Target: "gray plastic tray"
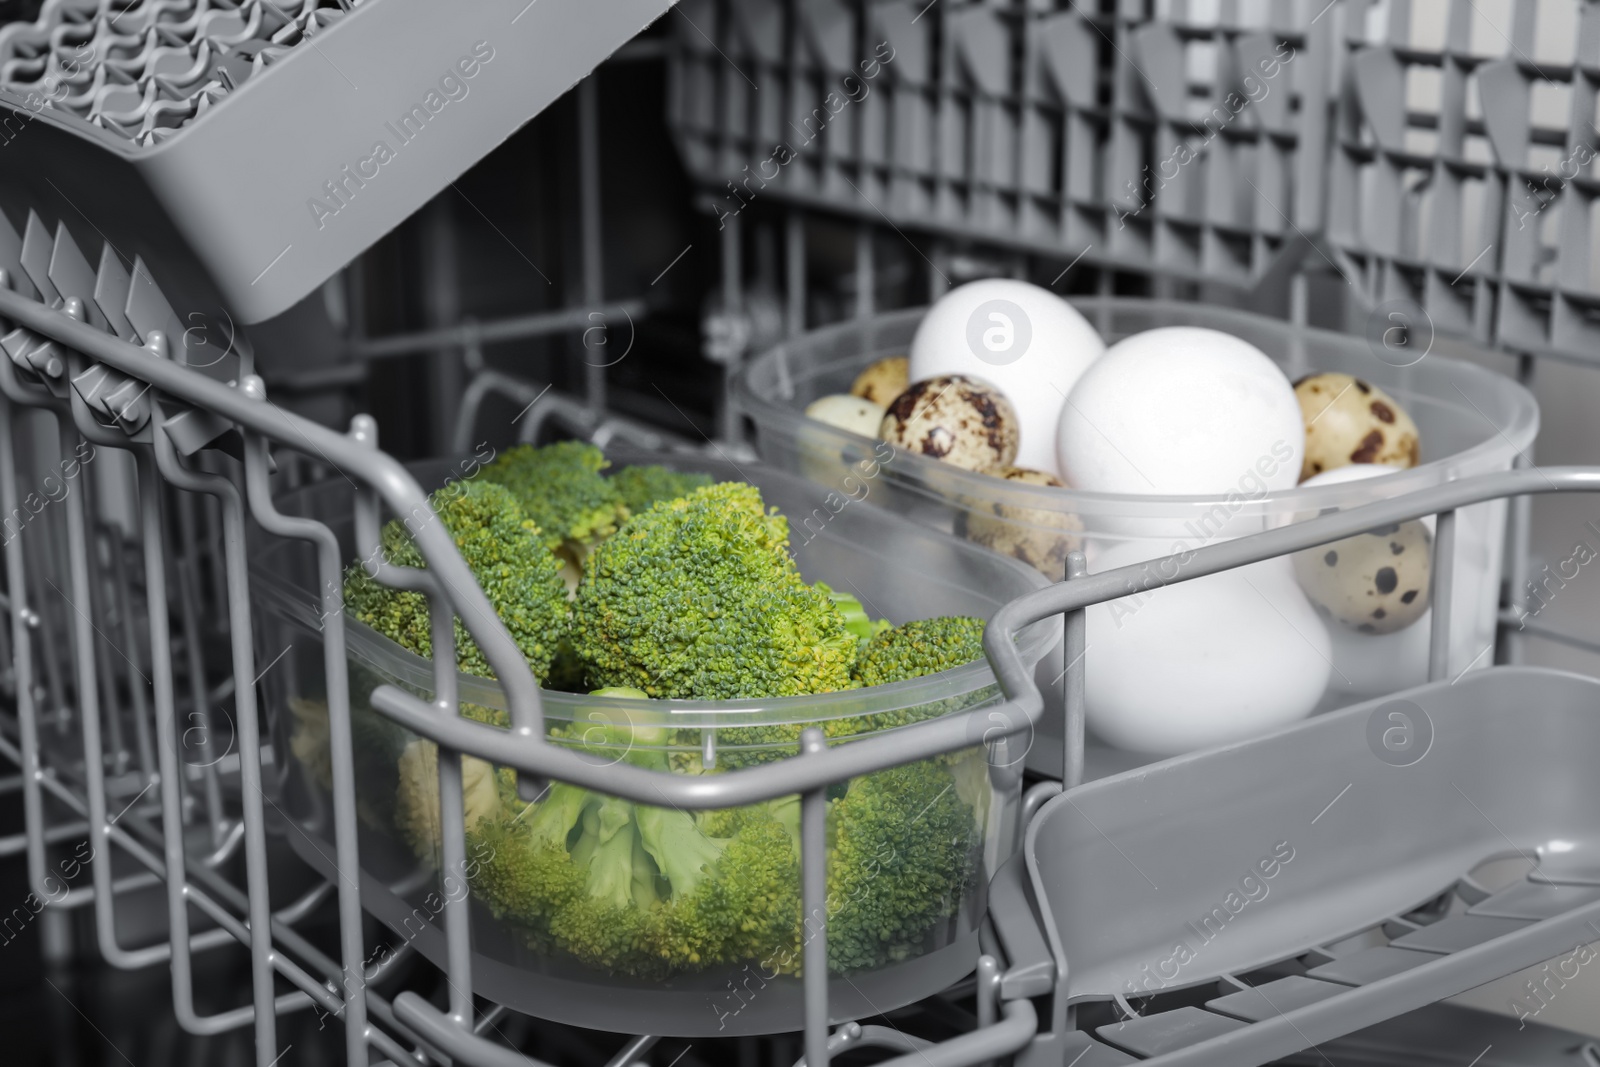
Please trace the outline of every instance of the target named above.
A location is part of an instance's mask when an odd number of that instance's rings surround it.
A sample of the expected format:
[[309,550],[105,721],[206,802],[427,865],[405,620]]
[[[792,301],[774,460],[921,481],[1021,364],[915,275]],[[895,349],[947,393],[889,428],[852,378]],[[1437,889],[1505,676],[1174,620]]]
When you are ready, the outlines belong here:
[[[1013,967],[1007,997],[1054,992],[1061,1001],[1081,1004],[1118,998],[1138,1014],[1094,1027],[1095,1040],[1165,1064],[1255,1064],[1358,1030],[1573,950],[1594,939],[1600,894],[1577,889],[1600,885],[1600,785],[1586,759],[1600,744],[1600,681],[1542,669],[1493,668],[1326,715],[1251,742],[1186,756],[1083,786],[1049,801],[1030,824],[1025,844],[1026,886],[1012,864],[992,888],[992,914]],[[1469,876],[1485,860],[1520,857],[1537,866],[1527,880],[1492,896]],[[1018,919],[1026,908],[1038,910],[1040,929]]]
[[202,0],[151,0],[113,9],[107,2],[51,0],[35,24],[14,24],[0,35],[0,128],[6,159],[0,174],[0,202],[20,216],[30,207],[98,231],[128,258],[141,256],[184,298],[205,301],[215,293],[241,322],[261,321],[286,309],[390,230],[672,5],[672,0],[529,0],[525,2],[388,0],[340,6],[248,0],[232,12]]

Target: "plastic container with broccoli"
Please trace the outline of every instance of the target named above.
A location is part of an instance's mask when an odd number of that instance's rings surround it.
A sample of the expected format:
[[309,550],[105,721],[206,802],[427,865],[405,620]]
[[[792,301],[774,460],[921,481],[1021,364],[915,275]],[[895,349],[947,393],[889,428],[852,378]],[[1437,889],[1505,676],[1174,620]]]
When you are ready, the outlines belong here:
[[[449,469],[440,463],[417,471],[457,546],[544,686],[548,735],[594,761],[705,775],[795,755],[801,729],[815,724],[834,743],[1001,700],[981,647],[983,620],[1004,602],[1045,583],[1035,570],[776,471],[682,457],[604,455],[590,446],[567,442]],[[467,858],[463,871],[440,871],[437,750],[369,709],[369,693],[384,682],[430,694],[429,627],[424,598],[376,584],[357,560],[344,581],[365,901],[393,932],[438,963],[445,949],[438,922],[446,897],[472,896],[475,989],[520,1011],[581,1025],[613,1029],[618,992],[627,991],[630,1028],[680,1036],[772,1032],[798,1025],[803,939],[798,868],[799,797],[702,814],[643,805],[557,782],[533,805],[519,799],[512,771],[467,757],[464,769]],[[988,748],[979,735],[970,749],[856,778],[830,788],[828,815],[828,948],[833,1010],[842,1018],[878,1013],[947,987],[972,969],[989,874],[1012,850],[1026,737]],[[261,642],[292,650],[265,683],[275,743],[293,753],[280,802],[302,830],[287,837],[309,862],[330,874],[329,756],[312,557],[303,546],[281,541],[254,568]],[[494,725],[507,723],[504,699],[479,651],[457,623],[462,713]],[[342,482],[297,489],[278,506],[328,523],[354,560],[350,500]],[[1058,655],[1059,620],[1026,630],[1018,640],[1027,663]],[[382,549],[391,563],[422,565],[402,523],[385,526]]]

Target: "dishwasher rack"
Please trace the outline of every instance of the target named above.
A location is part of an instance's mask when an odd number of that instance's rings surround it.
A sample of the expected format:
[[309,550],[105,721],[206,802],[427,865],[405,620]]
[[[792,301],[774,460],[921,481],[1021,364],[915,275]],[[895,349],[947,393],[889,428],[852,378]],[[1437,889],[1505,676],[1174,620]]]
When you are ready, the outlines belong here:
[[[375,425],[361,416],[344,435],[270,405],[255,375],[231,387],[163,358],[159,332],[139,347],[89,324],[81,296],[53,309],[0,286],[0,313],[13,327],[7,338],[24,356],[0,361],[0,511],[16,513],[19,489],[10,433],[22,408],[43,411],[68,455],[83,443],[134,454],[148,622],[156,649],[169,645],[163,488],[212,496],[218,504],[236,718],[240,814],[225,842],[244,852],[246,891],[235,890],[194,856],[185,816],[175,680],[170,659],[151,656],[155,774],[129,780],[105,774],[106,737],[115,730],[92,615],[76,609],[70,618],[74,731],[81,735],[81,760],[71,762],[42,730],[34,680],[28,575],[41,538],[12,537],[5,547],[16,681],[16,740],[4,748],[23,771],[30,873],[42,889],[46,795],[88,826],[97,935],[106,958],[125,968],[170,961],[175,999],[187,1027],[210,1032],[253,1021],[258,1062],[277,1059],[276,1013],[311,1007],[343,1019],[350,1062],[364,1062],[368,1043],[398,1063],[418,1049],[462,1063],[499,1064],[525,1060],[475,1033],[486,1017],[474,1009],[465,897],[445,902],[448,1004],[443,1011],[411,991],[389,1002],[365,988],[352,760],[340,585],[343,562],[326,527],[276,512],[269,490],[273,457],[299,451],[350,479],[357,492],[360,542],[376,546],[379,509],[428,515],[425,493],[405,469],[377,448]],[[561,779],[631,799],[705,809],[802,794],[803,901],[808,912],[824,907],[824,811],[829,783],[968,746],[974,736],[1020,735],[1045,712],[1040,691],[1008,637],[1032,621],[1067,614],[1066,803],[1107,783],[1082,787],[1084,608],[1346,537],[1379,525],[1437,513],[1435,598],[1448,605],[1456,509],[1483,500],[1533,493],[1600,490],[1600,470],[1550,468],[1471,479],[1154,562],[1089,576],[1076,556],[1067,581],[1009,603],[992,621],[984,645],[1009,702],[829,749],[809,730],[797,759],[695,780],[623,764],[602,768],[545,741],[536,683],[440,524],[422,522],[416,535],[429,571],[384,567],[380,580],[430,596],[436,630],[460,616],[500,677],[514,721],[511,735],[448,713],[456,705],[453,651],[434,658],[435,704],[388,685],[373,692],[372,705],[401,726],[439,744],[444,866],[464,859],[460,755],[476,755],[519,770],[524,791]],[[245,534],[247,516],[273,536],[303,539],[317,547],[326,615],[324,664],[330,713],[340,959],[320,954],[291,928],[325,889],[273,915],[266,893],[268,789],[254,691],[261,669],[251,637]],[[1042,1041],[1032,997],[1041,995],[1039,961],[1016,949],[1014,913],[995,915],[1001,941],[977,965],[981,1029],[932,1048],[849,1022],[829,1036],[825,926],[805,944],[805,1062],[825,1065],[831,1046],[882,1043],[907,1051],[896,1067],[923,1061],[958,1067],[1024,1051]],[[1300,1047],[1300,1019],[1327,1038],[1452,993],[1550,955],[1549,941],[1597,908],[1585,903],[1569,913],[1418,969],[1408,993],[1380,1002],[1360,990],[1259,1021],[1155,1063],[1258,1062]],[[131,951],[118,944],[112,848],[126,853],[166,884],[171,943]],[[189,956],[231,938],[250,947],[253,1002],[220,1016],[194,1015]],[[206,470],[176,447],[169,425],[186,408],[201,409],[229,425],[242,463],[230,476]],[[67,493],[60,501],[66,519],[67,602],[79,609],[95,600],[85,493]],[[86,397],[106,377],[145,383],[149,416],[136,427],[105,421]],[[53,344],[66,373],[38,376],[25,354]],[[1442,677],[1448,623],[1435,621],[1431,674]],[[217,924],[217,929],[191,933],[187,902]],[[158,789],[158,819],[138,806]],[[275,973],[296,988],[275,996]],[[1070,965],[1057,953],[1054,974]],[[1206,752],[1175,763],[1217,758]]]

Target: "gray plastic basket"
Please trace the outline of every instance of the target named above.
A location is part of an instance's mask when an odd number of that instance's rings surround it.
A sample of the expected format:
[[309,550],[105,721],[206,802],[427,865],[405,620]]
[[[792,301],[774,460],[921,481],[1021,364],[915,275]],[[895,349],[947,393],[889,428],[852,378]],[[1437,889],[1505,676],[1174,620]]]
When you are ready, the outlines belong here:
[[[1257,740],[1172,760],[1077,788],[1048,802],[1030,823],[1025,845],[1026,885],[1017,863],[1001,873],[991,891],[991,913],[1011,964],[1007,997],[1054,994],[1054,1023],[1036,1044],[1073,1054],[1102,1044],[1162,1064],[1258,1064],[1379,1022],[1586,946],[1600,928],[1600,849],[1595,844],[1600,797],[1585,755],[1600,745],[1600,681],[1542,669],[1499,667],[1336,712]],[[1094,1028],[1092,1037],[1065,1025],[1067,1005],[1115,999],[1136,1014]],[[1492,894],[1470,876],[1484,861],[1519,857],[1533,868],[1526,880]]]
[[214,291],[241,322],[261,321],[287,308],[389,231],[668,8],[672,0],[540,0],[536,2],[393,0],[331,6],[319,0],[283,4],[248,0],[235,9],[200,0],[145,0],[126,6],[106,0],[48,0],[36,24],[15,23],[0,31],[0,130],[5,154],[0,203],[84,222],[129,258],[140,256],[187,299],[206,300]]
[[1261,278],[1293,231],[1320,229],[1328,99],[1326,69],[1333,28],[1310,0],[1222,6],[1222,17],[1205,18],[1179,3],[1158,19],[1143,4],[1014,6],[905,0],[859,5],[829,0],[686,0],[672,61],[668,118],[687,169],[716,195],[719,216],[768,197],[911,230],[1166,275],[1246,286]]

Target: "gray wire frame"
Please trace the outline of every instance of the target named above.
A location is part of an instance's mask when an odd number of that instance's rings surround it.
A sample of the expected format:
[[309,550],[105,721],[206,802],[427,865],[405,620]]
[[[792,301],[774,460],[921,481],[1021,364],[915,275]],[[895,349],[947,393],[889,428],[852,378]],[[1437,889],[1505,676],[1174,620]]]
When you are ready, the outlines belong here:
[[[445,905],[449,1007],[442,1013],[415,993],[401,993],[392,1004],[363,987],[354,790],[341,599],[342,562],[331,530],[275,511],[269,488],[269,444],[317,458],[357,484],[357,547],[369,556],[378,543],[380,508],[410,516],[428,571],[381,566],[379,580],[428,594],[433,606],[435,702],[389,685],[373,691],[372,705],[401,726],[439,744],[444,865],[465,861],[460,756],[476,756],[518,769],[530,797],[549,779],[568,781],[636,801],[707,810],[802,794],[802,901],[808,913],[824,911],[826,786],[866,773],[1021,734],[1043,714],[1043,699],[1009,637],[1036,620],[1066,614],[1068,671],[1065,788],[1077,785],[1082,773],[1084,612],[1087,606],[1326,543],[1381,525],[1437,514],[1430,678],[1444,675],[1456,508],[1491,499],[1559,491],[1600,491],[1600,469],[1522,470],[1463,481],[1116,571],[1086,576],[1081,559],[1073,559],[1068,581],[1008,603],[993,618],[984,645],[1008,702],[830,748],[810,729],[794,760],[707,777],[674,776],[627,764],[599,767],[545,740],[538,687],[525,662],[427,504],[427,495],[401,464],[378,449],[373,420],[359,416],[344,435],[269,404],[260,379],[249,375],[235,389],[163,358],[166,338],[152,332],[143,348],[88,324],[80,296],[54,309],[9,290],[0,277],[0,315],[65,356],[60,393],[0,362],[0,507],[15,507],[18,487],[10,434],[19,406],[53,413],[64,446],[83,440],[133,452],[137,464],[151,634],[159,649],[168,641],[163,518],[157,490],[164,485],[217,497],[224,526],[223,553],[238,720],[246,891],[240,892],[185,853],[176,748],[174,681],[169,658],[151,658],[161,813],[159,829],[133,813],[108,818],[93,623],[81,613],[73,631],[84,758],[84,793],[41,769],[23,538],[6,545],[20,745],[0,748],[22,766],[30,875],[43,867],[45,792],[85,820],[91,839],[112,841],[167,883],[170,943],[134,953],[117,945],[110,852],[98,851],[92,864],[97,932],[102,952],[117,966],[134,967],[170,959],[180,1022],[198,1032],[214,1032],[253,1020],[260,1064],[276,1058],[275,1014],[314,1005],[345,1018],[347,1056],[363,1063],[368,1042],[395,1060],[411,1053],[396,1037],[467,1064],[523,1063],[526,1059],[475,1035],[466,898]],[[341,965],[317,952],[291,929],[297,905],[274,917],[267,906],[265,829],[244,529],[247,513],[272,535],[304,539],[316,545],[326,615],[324,663],[329,701]],[[907,1053],[906,1061],[957,1067],[1017,1051],[1032,1037],[1038,1022],[1027,999],[992,1002],[993,980],[979,998],[992,1025],[947,1043]],[[189,954],[230,938],[250,946],[253,1003],[220,1015],[196,1016],[190,987]],[[513,718],[510,734],[456,715],[453,617],[459,616],[500,677]],[[189,464],[174,445],[170,425],[185,407],[209,412],[238,430],[243,440],[243,486]],[[805,1039],[808,1064],[823,1064],[849,1034],[828,1032],[825,926],[805,944]],[[81,393],[96,368],[149,386],[149,419],[134,431],[103,422]],[[84,603],[90,591],[89,540],[81,493],[66,497],[68,577],[74,601]],[[190,936],[185,909],[190,901],[219,924],[221,930]],[[273,997],[274,970],[298,991]]]
[[[428,704],[389,686],[374,691],[373,704],[401,724],[424,721],[423,736],[446,735],[439,764],[444,866],[465,862],[460,756],[496,743],[475,731],[451,741],[457,699],[452,619],[459,617],[494,669],[511,708],[512,730],[497,743],[514,747],[524,795],[535,797],[548,779],[565,780],[631,799],[695,809],[726,807],[802,792],[803,900],[807,910],[823,914],[826,888],[824,825],[827,786],[863,773],[970,746],[990,725],[983,715],[970,712],[909,735],[826,749],[820,731],[805,732],[799,759],[702,782],[623,764],[602,769],[545,740],[539,691],[529,668],[427,503],[428,495],[399,462],[378,450],[373,420],[358,416],[343,435],[269,404],[260,378],[247,374],[236,389],[167,360],[167,337],[152,330],[141,347],[89,324],[84,296],[70,295],[55,309],[13,291],[0,270],[0,317],[30,334],[23,352],[58,345],[61,372],[42,381],[0,358],[0,506],[17,504],[16,466],[10,443],[18,407],[50,412],[68,451],[81,440],[132,452],[137,463],[151,639],[157,649],[170,647],[161,486],[210,495],[219,501],[238,728],[246,891],[242,894],[186,855],[177,751],[175,683],[170,658],[154,655],[151,667],[161,811],[159,830],[129,811],[108,819],[93,621],[81,613],[73,633],[83,743],[85,795],[41,768],[22,537],[6,545],[17,688],[18,746],[0,740],[0,751],[22,766],[30,871],[43,871],[45,793],[83,818],[92,841],[110,840],[166,883],[171,943],[132,953],[118,946],[109,851],[97,850],[92,864],[98,941],[108,961],[129,968],[170,960],[179,1021],[194,1033],[214,1033],[253,1021],[258,1063],[276,1060],[275,1014],[314,1005],[344,1018],[349,1062],[364,1064],[368,1042],[397,1062],[412,1055],[388,1030],[433,1053],[476,1064],[526,1060],[474,1036],[467,900],[448,901],[444,912],[450,1009],[442,1014],[416,994],[402,993],[391,1006],[363,983],[355,804],[342,607],[342,562],[333,533],[318,523],[277,513],[269,491],[269,444],[317,458],[357,484],[357,541],[363,556],[377,559],[380,506],[411,519],[427,571],[379,565],[377,579],[430,596],[435,637],[435,701]],[[324,665],[329,703],[341,963],[319,954],[268,908],[261,758],[244,534],[247,514],[271,534],[306,540],[316,545],[325,616]],[[219,1015],[199,1016],[193,1009],[190,955],[232,938],[251,948],[252,1004]],[[211,413],[243,437],[243,486],[186,462],[172,439],[174,421],[188,409]],[[807,1062],[823,1064],[828,1056],[826,932],[805,944]],[[139,425],[107,424],[83,395],[106,376],[145,384],[149,410]],[[87,535],[82,494],[67,495],[70,593],[77,604],[88,600]],[[188,931],[186,904],[196,905],[221,928],[191,937]],[[274,998],[274,971],[298,989]],[[845,1043],[883,1043],[870,1031]]]

